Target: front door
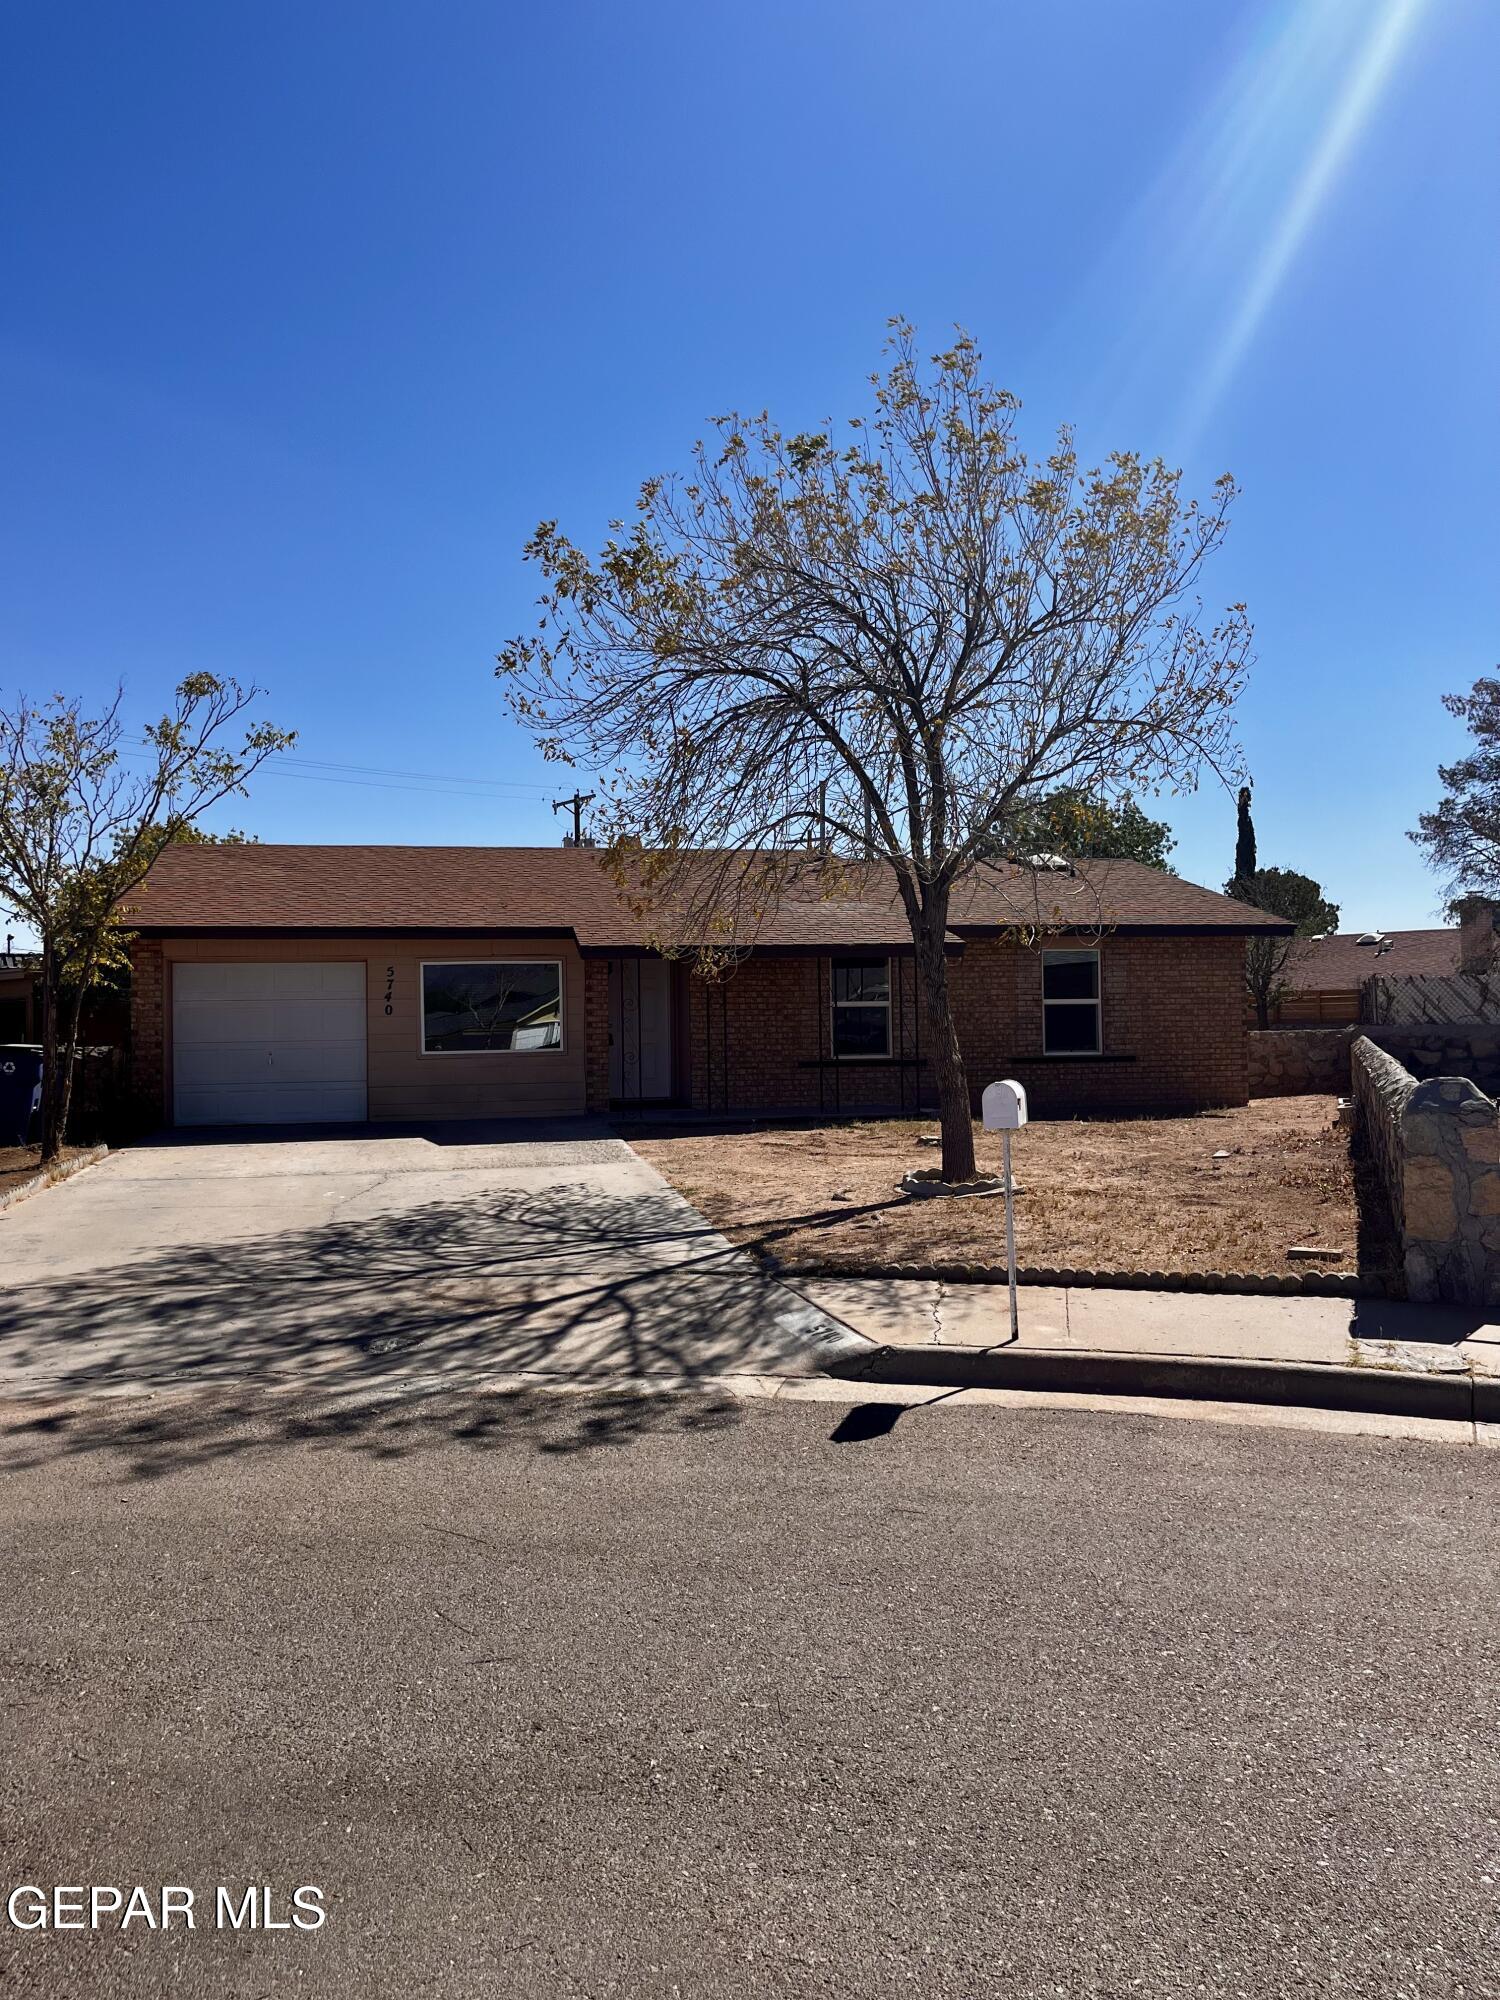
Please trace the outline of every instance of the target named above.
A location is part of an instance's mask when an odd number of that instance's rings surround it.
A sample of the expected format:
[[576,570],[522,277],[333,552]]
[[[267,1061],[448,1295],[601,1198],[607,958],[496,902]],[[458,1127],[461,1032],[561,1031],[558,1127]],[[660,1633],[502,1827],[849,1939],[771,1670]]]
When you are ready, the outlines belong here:
[[672,967],[661,958],[637,958],[610,961],[610,1096],[618,1101],[669,1100],[673,1092]]

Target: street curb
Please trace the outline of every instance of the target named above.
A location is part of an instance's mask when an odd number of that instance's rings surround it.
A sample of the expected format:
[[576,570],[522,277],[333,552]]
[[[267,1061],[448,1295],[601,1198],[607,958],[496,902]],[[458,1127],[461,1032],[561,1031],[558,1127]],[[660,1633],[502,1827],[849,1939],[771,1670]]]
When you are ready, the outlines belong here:
[[917,1383],[936,1387],[1020,1389],[1096,1395],[1160,1397],[1346,1410],[1358,1413],[1447,1418],[1473,1423],[1500,1422],[1500,1380],[1464,1372],[1437,1374],[1389,1369],[1231,1359],[1144,1356],[1127,1353],[1026,1348],[977,1349],[928,1344],[920,1346],[880,1346],[867,1356],[830,1366],[829,1372],[847,1380]]
[[39,1192],[63,1182],[105,1158],[109,1151],[108,1146],[101,1144],[37,1175],[0,1195],[0,1212]]
[[[1169,1291],[1228,1295],[1375,1298],[1392,1297],[1391,1288],[1376,1276],[1344,1271],[1231,1272],[1187,1272],[1020,1266],[1016,1273],[1019,1286]],[[1008,1284],[1006,1266],[973,1262],[893,1262],[876,1259],[858,1260],[836,1267],[812,1261],[792,1263],[769,1257],[762,1259],[769,1273],[788,1282],[859,1280],[915,1280],[956,1284]]]

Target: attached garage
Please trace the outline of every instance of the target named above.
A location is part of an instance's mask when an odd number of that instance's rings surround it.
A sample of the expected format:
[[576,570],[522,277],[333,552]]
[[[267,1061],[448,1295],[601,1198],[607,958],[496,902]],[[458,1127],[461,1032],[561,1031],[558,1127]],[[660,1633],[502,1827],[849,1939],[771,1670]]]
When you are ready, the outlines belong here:
[[224,1125],[359,1122],[367,1116],[366,967],[365,961],[304,962],[180,962],[175,966],[172,987],[172,1035],[175,1121],[180,1125]]

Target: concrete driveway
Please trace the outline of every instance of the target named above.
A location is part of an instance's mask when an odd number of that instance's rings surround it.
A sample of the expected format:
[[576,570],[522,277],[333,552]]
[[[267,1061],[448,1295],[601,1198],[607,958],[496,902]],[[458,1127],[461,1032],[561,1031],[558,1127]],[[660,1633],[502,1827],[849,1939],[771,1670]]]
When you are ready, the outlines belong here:
[[0,1212],[0,1391],[158,1388],[246,1382],[341,1391],[411,1380],[453,1386],[502,1374],[708,1376],[807,1373],[866,1343],[759,1271],[619,1138],[575,1122],[566,1127],[458,1126],[176,1134],[116,1154],[67,1183]]

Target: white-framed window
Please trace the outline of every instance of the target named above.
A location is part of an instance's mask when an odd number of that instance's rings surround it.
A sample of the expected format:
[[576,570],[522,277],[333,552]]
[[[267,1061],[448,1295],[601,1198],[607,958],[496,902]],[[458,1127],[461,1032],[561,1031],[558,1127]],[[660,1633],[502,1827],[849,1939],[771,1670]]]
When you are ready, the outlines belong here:
[[423,961],[420,966],[421,1010],[419,1029],[421,1053],[428,1055],[552,1052],[563,1048],[563,990],[561,961]]
[[1099,1054],[1102,1050],[1100,979],[1100,953],[1093,949],[1061,949],[1042,952],[1043,1033],[1044,1054],[1060,1056]]
[[832,961],[831,1044],[835,1058],[889,1057],[891,1053],[891,961],[887,958]]

